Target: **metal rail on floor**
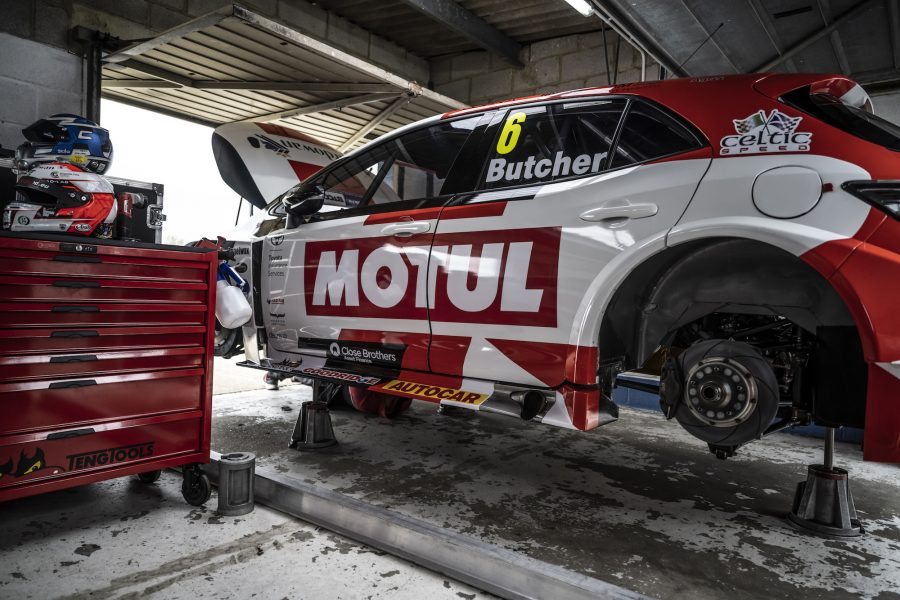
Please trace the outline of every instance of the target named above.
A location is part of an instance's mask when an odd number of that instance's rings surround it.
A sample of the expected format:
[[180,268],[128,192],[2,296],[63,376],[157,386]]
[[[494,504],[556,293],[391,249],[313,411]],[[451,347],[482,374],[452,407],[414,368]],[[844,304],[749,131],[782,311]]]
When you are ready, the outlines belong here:
[[[638,593],[543,562],[436,526],[264,468],[256,467],[254,498],[260,503],[404,559],[503,598],[522,600],[558,598],[574,599],[637,599],[646,597]],[[213,452],[211,464],[204,468],[214,484],[217,480],[219,454]]]

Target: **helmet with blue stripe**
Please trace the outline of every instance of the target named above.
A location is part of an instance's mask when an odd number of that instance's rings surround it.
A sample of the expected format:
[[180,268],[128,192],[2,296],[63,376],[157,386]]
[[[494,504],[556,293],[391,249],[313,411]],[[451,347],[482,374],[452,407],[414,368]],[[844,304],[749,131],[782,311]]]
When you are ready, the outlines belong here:
[[21,172],[26,172],[41,164],[49,162],[67,162],[93,173],[101,174],[107,171],[112,160],[113,148],[108,131],[93,121],[73,114],[57,114],[39,120],[22,130],[23,134],[28,141],[17,148],[16,156],[16,169]]

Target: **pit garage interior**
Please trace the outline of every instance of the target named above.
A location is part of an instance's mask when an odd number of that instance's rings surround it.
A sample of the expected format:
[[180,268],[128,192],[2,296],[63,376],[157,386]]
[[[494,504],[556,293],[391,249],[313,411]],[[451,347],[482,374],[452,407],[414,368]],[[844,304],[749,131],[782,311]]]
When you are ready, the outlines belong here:
[[[525,422],[496,412],[466,410],[417,401],[393,418],[364,413],[338,401],[314,412],[311,402],[335,391],[335,384],[288,376],[267,390],[262,372],[237,364],[261,362],[254,325],[240,331],[246,348],[213,359],[208,344],[195,365],[198,394],[212,394],[208,410],[194,410],[210,459],[153,461],[161,476],[138,478],[140,460],[152,461],[152,445],[117,477],[82,474],[75,484],[56,485],[52,476],[98,455],[72,450],[58,468],[32,458],[39,494],[0,480],[0,553],[0,598],[684,598],[859,598],[885,600],[900,598],[900,471],[894,462],[863,460],[863,428],[791,423],[723,459],[661,412],[658,391],[641,373],[620,374],[610,399],[618,406],[618,421],[586,432]],[[101,98],[213,128],[235,123],[262,123],[270,134],[294,129],[341,155],[421,119],[508,99],[678,78],[710,79],[747,73],[842,74],[863,86],[879,116],[900,126],[900,3],[890,0],[381,0],[247,0],[235,4],[214,0],[8,0],[0,5],[0,180],[12,190],[11,153],[23,140],[22,128],[53,113],[78,113],[103,125]],[[809,465],[823,464],[823,446],[852,484],[853,536],[822,535],[788,522]],[[21,358],[3,333],[29,327],[0,292],[0,437],[3,445],[86,439],[85,427],[112,435],[105,422],[60,427],[61,434],[3,428],[28,400],[14,367]],[[37,251],[9,251],[0,237],[0,281],[12,288]],[[206,294],[216,287],[215,252],[178,252],[209,277],[190,289]],[[201,477],[213,483],[211,498],[192,507],[183,486]],[[233,494],[251,492],[248,512],[223,509],[222,484]],[[187,327],[174,335],[202,334],[212,344],[213,308],[207,300],[206,327]],[[896,301],[898,283],[872,273],[870,282]],[[164,185],[176,166],[160,160],[156,181]],[[226,235],[197,224],[196,239]],[[331,431],[337,444],[316,444],[313,438]],[[140,182],[114,180],[123,189],[141,192]],[[146,427],[174,428],[171,414]],[[75,271],[94,259],[62,263]],[[167,206],[191,200],[167,195]],[[90,386],[77,393],[92,402]],[[16,450],[11,466],[27,459]]]

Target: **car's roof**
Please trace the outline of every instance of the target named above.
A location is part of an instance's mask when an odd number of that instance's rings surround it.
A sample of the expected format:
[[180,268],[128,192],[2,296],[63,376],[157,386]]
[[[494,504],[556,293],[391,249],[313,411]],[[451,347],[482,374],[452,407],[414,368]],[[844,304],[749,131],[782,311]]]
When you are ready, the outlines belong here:
[[681,102],[688,96],[701,103],[709,102],[711,98],[734,93],[752,93],[756,91],[773,98],[788,91],[826,79],[847,79],[842,75],[810,74],[753,73],[755,74],[709,76],[628,83],[577,89],[540,95],[527,96],[484,105],[461,109],[446,113],[441,117],[446,118],[476,113],[523,104],[527,104],[571,98],[605,95],[635,95],[655,100],[664,105],[674,102]]

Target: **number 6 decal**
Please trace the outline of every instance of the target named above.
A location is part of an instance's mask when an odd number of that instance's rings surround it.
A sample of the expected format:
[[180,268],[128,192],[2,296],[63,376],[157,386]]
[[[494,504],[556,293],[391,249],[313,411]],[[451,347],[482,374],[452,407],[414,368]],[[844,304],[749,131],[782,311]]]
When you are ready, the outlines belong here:
[[512,151],[516,147],[521,131],[521,125],[526,119],[526,112],[518,112],[509,116],[506,121],[500,134],[496,149],[498,154],[506,154]]

